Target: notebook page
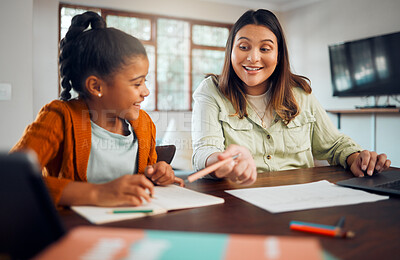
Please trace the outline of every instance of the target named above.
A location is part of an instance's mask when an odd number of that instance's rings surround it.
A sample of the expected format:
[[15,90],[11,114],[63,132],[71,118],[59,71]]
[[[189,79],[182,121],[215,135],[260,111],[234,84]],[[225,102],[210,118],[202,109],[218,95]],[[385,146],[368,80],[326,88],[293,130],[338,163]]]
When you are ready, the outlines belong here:
[[155,204],[159,206],[168,210],[173,210],[189,208],[199,207],[212,205],[224,203],[224,199],[214,196],[198,192],[185,188],[175,185],[169,185],[167,186],[156,186],[155,189],[154,196],[155,196],[150,204]]
[[[72,206],[71,209],[94,224],[101,224],[109,222],[119,221],[155,215],[165,213],[169,210],[173,210],[189,208],[199,207],[224,203],[224,199],[191,190],[174,185],[170,185],[166,186],[154,186],[154,197],[150,203],[144,202],[141,206],[135,207],[108,207],[86,206]],[[153,213],[124,213],[116,214],[110,213],[114,210],[146,210],[148,209],[152,209]]]

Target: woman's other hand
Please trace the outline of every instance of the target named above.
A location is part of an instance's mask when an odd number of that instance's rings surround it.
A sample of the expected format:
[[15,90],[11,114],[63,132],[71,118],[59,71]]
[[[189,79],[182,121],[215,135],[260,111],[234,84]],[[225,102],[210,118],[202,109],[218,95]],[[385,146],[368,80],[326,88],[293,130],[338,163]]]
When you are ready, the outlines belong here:
[[347,160],[348,165],[350,165],[350,169],[354,176],[358,177],[362,177],[366,174],[371,176],[375,173],[379,173],[389,168],[391,163],[391,161],[387,159],[387,154],[378,154],[373,151],[364,150],[359,153],[354,153],[349,156]]

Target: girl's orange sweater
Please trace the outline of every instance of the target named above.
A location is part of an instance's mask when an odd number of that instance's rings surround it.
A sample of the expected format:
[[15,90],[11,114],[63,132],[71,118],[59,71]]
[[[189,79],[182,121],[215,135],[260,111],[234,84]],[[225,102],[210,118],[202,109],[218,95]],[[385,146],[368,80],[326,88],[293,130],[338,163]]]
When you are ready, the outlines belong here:
[[[72,181],[80,181],[87,182],[87,177],[86,173],[91,147],[91,128],[89,110],[85,102],[81,98],[68,101],[63,101],[57,100],[53,101],[42,108],[34,122],[27,127],[22,137],[18,142],[10,151],[13,152],[27,150],[33,150],[36,154],[39,162],[42,168],[43,177],[53,199],[57,205],[63,190],[68,183]],[[138,119],[130,122],[138,140],[138,173],[143,174],[146,166],[156,163],[157,157],[155,147],[156,143],[155,141],[156,131],[155,126],[148,114],[141,109]]]

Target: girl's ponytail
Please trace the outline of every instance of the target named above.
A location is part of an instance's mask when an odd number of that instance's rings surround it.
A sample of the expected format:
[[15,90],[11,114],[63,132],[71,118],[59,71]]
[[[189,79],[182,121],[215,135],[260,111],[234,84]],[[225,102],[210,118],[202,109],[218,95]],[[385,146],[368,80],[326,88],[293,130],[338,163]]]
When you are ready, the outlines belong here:
[[[98,14],[94,12],[89,11],[79,15],[74,16],[71,22],[71,24],[67,33],[60,43],[60,49],[59,64],[60,68],[61,84],[62,90],[60,95],[60,99],[65,101],[69,100],[71,96],[70,92],[73,87],[72,84],[73,79],[77,79],[79,75],[74,75],[74,71],[73,66],[77,63],[75,59],[79,59],[79,56],[73,54],[77,51],[74,49],[76,46],[75,41],[84,31],[88,29],[89,25],[94,29],[106,28],[106,23]],[[77,93],[84,94],[83,90],[79,92],[79,88],[80,87],[76,86]]]

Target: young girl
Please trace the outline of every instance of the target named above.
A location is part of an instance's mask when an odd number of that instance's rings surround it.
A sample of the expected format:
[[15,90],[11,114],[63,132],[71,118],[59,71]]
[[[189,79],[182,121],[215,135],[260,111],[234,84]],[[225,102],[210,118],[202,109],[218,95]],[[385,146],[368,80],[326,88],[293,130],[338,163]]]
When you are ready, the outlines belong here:
[[[175,176],[171,166],[163,162],[156,163],[155,138],[155,127],[150,117],[140,108],[140,104],[149,93],[145,81],[149,66],[147,55],[143,45],[135,38],[114,28],[107,28],[104,20],[95,12],[87,12],[74,17],[65,38],[61,41],[59,61],[62,84],[61,100],[56,100],[43,107],[34,122],[28,126],[19,142],[13,147],[12,152],[31,149],[35,152],[42,167],[44,179],[56,204],[61,205],[96,205],[101,206],[140,205],[143,197],[148,202],[153,191],[153,183],[163,185],[178,183],[183,185],[183,181]],[[80,96],[76,99],[71,99],[70,90],[75,90]]]
[[288,52],[282,28],[274,14],[266,10],[261,9],[256,11],[250,10],[243,14],[233,26],[227,42],[224,66],[221,75],[209,77],[202,82],[193,95],[194,99],[192,134],[194,150],[193,159],[194,168],[199,169],[237,154],[241,154],[236,160],[222,166],[213,173],[214,177],[225,178],[246,185],[256,181],[257,172],[283,170],[310,167],[314,166],[313,159],[327,160],[332,164],[348,167],[355,176],[371,175],[386,169],[391,165],[386,155],[364,150],[350,138],[338,132],[322,107],[311,93],[311,88],[307,78],[293,74],[290,70]]

